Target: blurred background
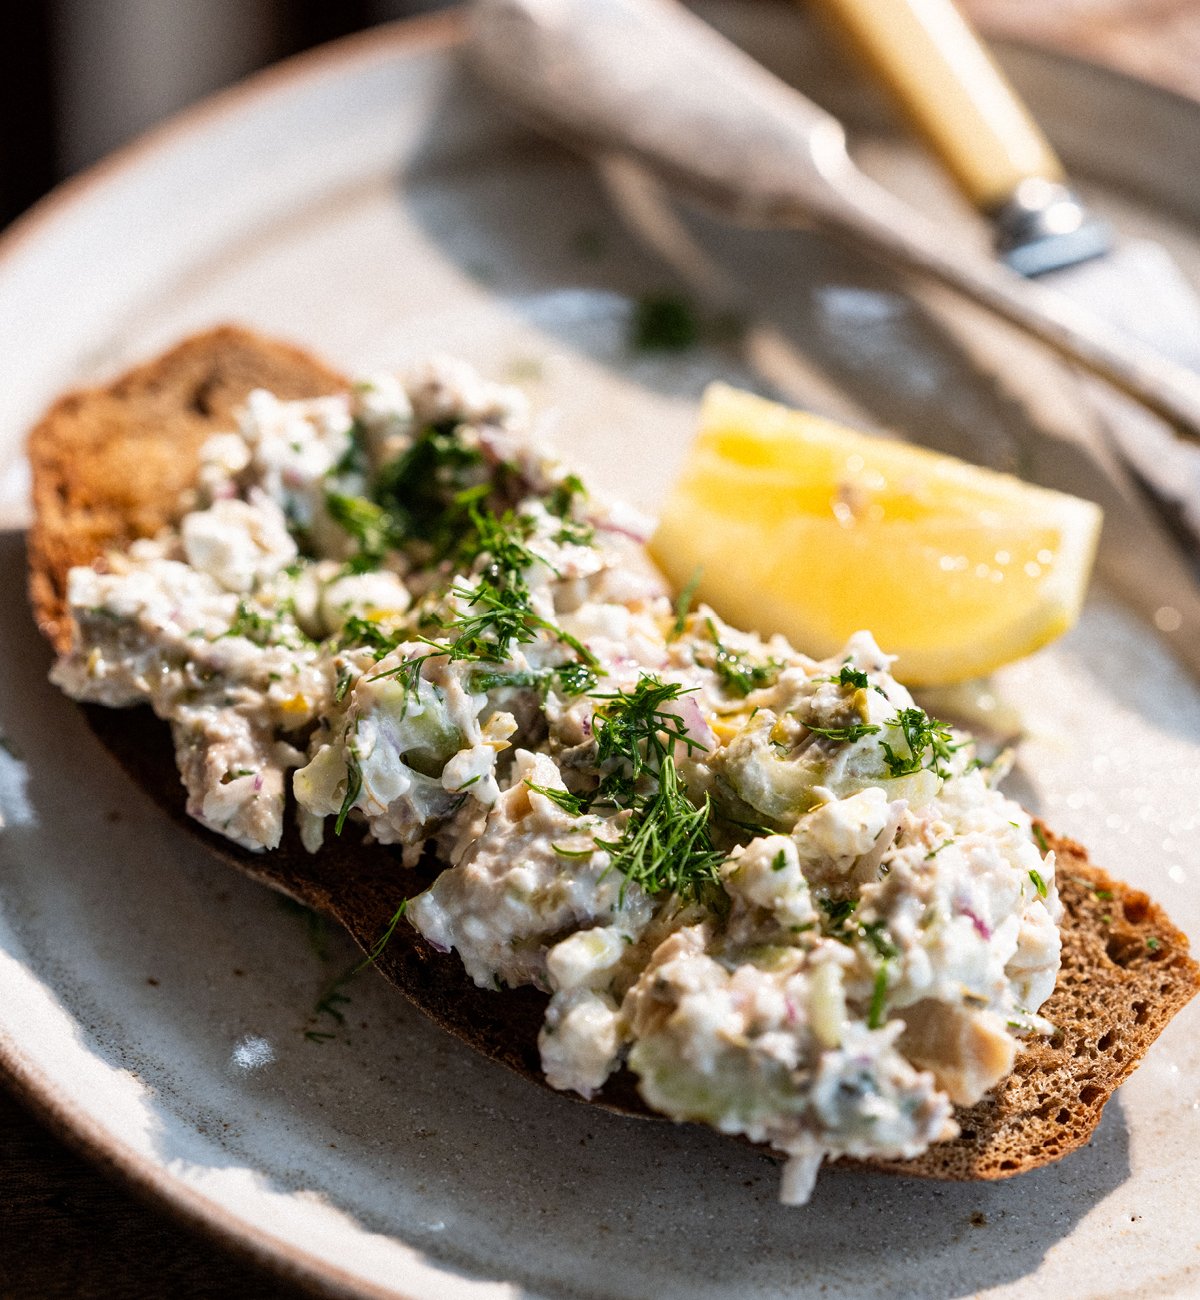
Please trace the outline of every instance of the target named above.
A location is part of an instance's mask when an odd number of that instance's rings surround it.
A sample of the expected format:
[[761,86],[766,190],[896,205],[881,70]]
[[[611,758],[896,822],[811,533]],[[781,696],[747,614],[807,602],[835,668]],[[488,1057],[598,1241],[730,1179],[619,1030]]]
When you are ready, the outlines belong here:
[[0,226],[6,225],[63,178],[83,168],[174,111],[278,59],[372,25],[445,7],[447,0],[0,0]]
[[[183,106],[285,56],[373,25],[446,7],[450,0],[0,0],[0,228],[7,224],[55,184]],[[964,7],[987,31],[1062,45],[1070,51],[1117,65],[1195,95],[1200,57],[1200,0],[963,0]]]

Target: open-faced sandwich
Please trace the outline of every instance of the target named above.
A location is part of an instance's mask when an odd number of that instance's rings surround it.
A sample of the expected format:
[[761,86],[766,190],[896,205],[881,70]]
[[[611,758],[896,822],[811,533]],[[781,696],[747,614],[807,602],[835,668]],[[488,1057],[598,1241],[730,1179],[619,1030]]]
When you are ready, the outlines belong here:
[[[238,866],[345,922],[383,971],[428,1011],[482,1050],[554,1087],[624,1109],[707,1123],[785,1154],[784,1199],[802,1203],[823,1160],[848,1158],[920,1176],[993,1179],[1046,1163],[1088,1140],[1108,1097],[1199,983],[1183,937],[1144,894],[1115,882],[1003,795],[969,737],[928,716],[889,672],[891,662],[864,630],[833,657],[817,662],[777,637],[766,641],[672,595],[646,551],[647,522],[596,495],[531,440],[520,394],[448,361],[351,384],[299,352],[236,329],[205,333],[106,387],[61,398],[31,435],[37,520],[30,537],[31,589],[40,626],[59,652],[52,679],[88,709],[101,736],[169,808],[185,810]],[[167,723],[183,788],[162,761]]]

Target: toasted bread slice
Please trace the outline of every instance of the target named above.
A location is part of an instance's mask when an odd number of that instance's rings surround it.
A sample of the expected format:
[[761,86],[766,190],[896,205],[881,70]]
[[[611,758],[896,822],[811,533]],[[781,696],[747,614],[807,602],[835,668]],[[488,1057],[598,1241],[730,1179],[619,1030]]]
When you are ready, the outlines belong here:
[[[942,1179],[999,1179],[1055,1160],[1089,1140],[1107,1100],[1169,1021],[1200,987],[1200,969],[1190,957],[1186,938],[1145,894],[1114,881],[1088,861],[1084,848],[1045,832],[1058,857],[1058,881],[1065,908],[1063,963],[1056,990],[1041,1012],[1058,1027],[1050,1041],[1034,1040],[1020,1053],[1015,1071],[978,1105],[958,1111],[961,1135],[910,1161],[864,1162],[887,1172]],[[298,350],[228,326],[197,336],[108,386],[69,394],[53,406],[29,438],[37,518],[30,537],[31,593],[40,628],[60,651],[70,642],[63,601],[68,570],[173,521],[179,497],[194,478],[197,448],[207,435],[233,424],[233,411],[252,388],[263,387],[285,397],[315,396],[345,387],[343,378]],[[166,728],[145,708],[121,711],[88,706],[85,711],[93,728],[112,753],[161,806],[238,869],[339,921],[367,951],[384,930],[402,898],[426,888],[438,868],[433,862],[405,871],[392,851],[348,834],[316,855],[307,854],[290,828],[279,850],[259,855],[239,848],[187,818]],[[407,926],[400,925],[377,961],[382,972],[435,1021],[483,1053],[544,1086],[536,1043],[546,998],[529,987],[498,994],[472,985],[454,954],[438,954]],[[594,1099],[610,1109],[651,1118],[630,1075],[622,1071]]]
[[283,398],[309,398],[346,389],[347,380],[300,349],[231,325],[201,333],[104,387],[77,390],[60,397],[31,432],[28,449],[33,472],[34,523],[28,538],[31,598],[39,628],[60,652],[69,644],[70,627],[64,616],[66,574],[73,565],[89,564],[107,550],[156,533],[175,518],[182,493],[196,479],[198,447],[215,432],[235,428],[235,412],[253,388],[264,388]]

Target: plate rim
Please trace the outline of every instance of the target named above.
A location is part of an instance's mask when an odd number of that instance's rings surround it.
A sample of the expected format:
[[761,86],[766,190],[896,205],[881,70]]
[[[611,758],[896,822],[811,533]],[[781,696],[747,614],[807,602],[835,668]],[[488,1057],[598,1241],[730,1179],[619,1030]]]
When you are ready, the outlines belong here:
[[[258,1226],[140,1153],[102,1122],[76,1110],[57,1085],[36,1066],[11,1034],[0,1031],[0,1084],[38,1122],[140,1202],[237,1257],[311,1293],[358,1300],[415,1300],[411,1292],[375,1283]],[[235,116],[243,106],[267,98],[286,87],[317,80],[339,67],[363,66],[427,52],[447,53],[464,42],[468,21],[465,6],[458,4],[447,9],[384,23],[285,58],[179,111],[55,187],[0,233],[0,270],[65,213],[88,201],[92,193],[201,128]],[[1005,33],[989,38],[992,46],[1073,67],[1200,118],[1200,101],[1178,89],[1054,45]]]

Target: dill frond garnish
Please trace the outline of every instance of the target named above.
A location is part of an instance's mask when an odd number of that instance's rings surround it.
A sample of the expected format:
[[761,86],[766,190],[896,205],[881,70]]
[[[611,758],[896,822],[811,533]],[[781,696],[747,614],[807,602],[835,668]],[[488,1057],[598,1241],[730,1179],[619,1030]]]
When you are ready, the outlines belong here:
[[719,868],[726,855],[713,848],[708,828],[711,809],[707,796],[700,806],[691,803],[670,754],[662,759],[655,792],[639,801],[621,839],[614,841],[595,840],[597,846],[611,853],[611,867],[623,874],[622,896],[627,885],[634,882],[649,895],[670,894],[686,900],[703,901],[720,888]]
[[883,729],[879,725],[858,723],[837,727],[821,727],[806,723],[806,728],[810,733],[823,738],[839,742],[853,743],[866,736],[878,733]]
[[937,719],[932,719],[919,707],[908,707],[900,710],[887,726],[901,731],[908,754],[898,753],[888,742],[881,742],[890,777],[897,777],[915,773],[926,767],[945,780],[950,774],[944,764],[949,762],[962,744],[954,742],[951,731]]
[[376,622],[351,614],[333,640],[332,649],[337,650],[362,647],[370,648],[376,660],[380,659],[393,650],[406,638],[402,631],[387,632]]
[[239,599],[235,615],[228,630],[213,639],[217,640],[233,637],[242,637],[261,647],[265,647],[277,641],[281,644],[288,644],[287,628],[281,628],[280,619],[257,608],[244,598]]
[[354,969],[354,974],[376,962],[390,941],[400,921],[406,915],[408,899],[404,899],[390,919],[384,930],[364,958]]
[[346,819],[362,791],[363,779],[357,751],[352,741],[347,748],[346,763],[347,767],[346,790],[335,824],[335,834],[341,835]]
[[395,549],[403,539],[403,531],[394,517],[385,509],[366,497],[345,494],[330,490],[325,494],[325,507],[330,516],[357,544],[357,553],[347,561],[347,569],[354,573],[368,572],[380,568],[389,551]]
[[631,880],[649,894],[671,893],[685,900],[706,901],[718,907],[724,898],[718,870],[725,855],[713,847],[709,827],[712,809],[708,797],[699,806],[690,799],[675,764],[674,749],[681,743],[689,753],[707,748],[689,735],[682,719],[665,707],[688,692],[679,683],[665,683],[651,675],[642,675],[632,690],[595,696],[603,702],[592,718],[598,765],[609,768],[591,801],[633,811],[619,840],[594,842],[611,855],[610,867],[625,876],[621,895]]
[[542,786],[526,780],[525,785],[530,789],[548,798],[561,809],[572,816],[578,817],[583,815],[587,808],[587,802],[582,797],[572,794],[564,789]]
[[555,487],[546,500],[546,509],[562,521],[560,528],[552,537],[557,544],[591,545],[595,538],[595,529],[588,522],[572,517],[575,498],[587,499],[587,491],[581,480],[575,474],[567,474]]
[[715,655],[711,667],[728,692],[743,698],[752,691],[771,685],[776,681],[783,666],[779,661],[774,659],[758,662],[749,659],[745,653],[732,650],[721,642],[716,626],[710,617],[707,621],[708,631],[715,648]]
[[593,716],[593,732],[596,740],[598,764],[615,763],[626,765],[628,778],[636,782],[646,770],[656,775],[676,743],[682,743],[690,753],[708,748],[690,736],[682,719],[662,706],[692,692],[678,683],[666,683],[647,673],[640,677],[633,690],[594,695],[603,703]]
[[698,565],[689,580],[679,593],[674,604],[675,619],[672,625],[670,640],[677,639],[685,629],[688,615],[694,603],[696,595],[702,577],[703,569]]

